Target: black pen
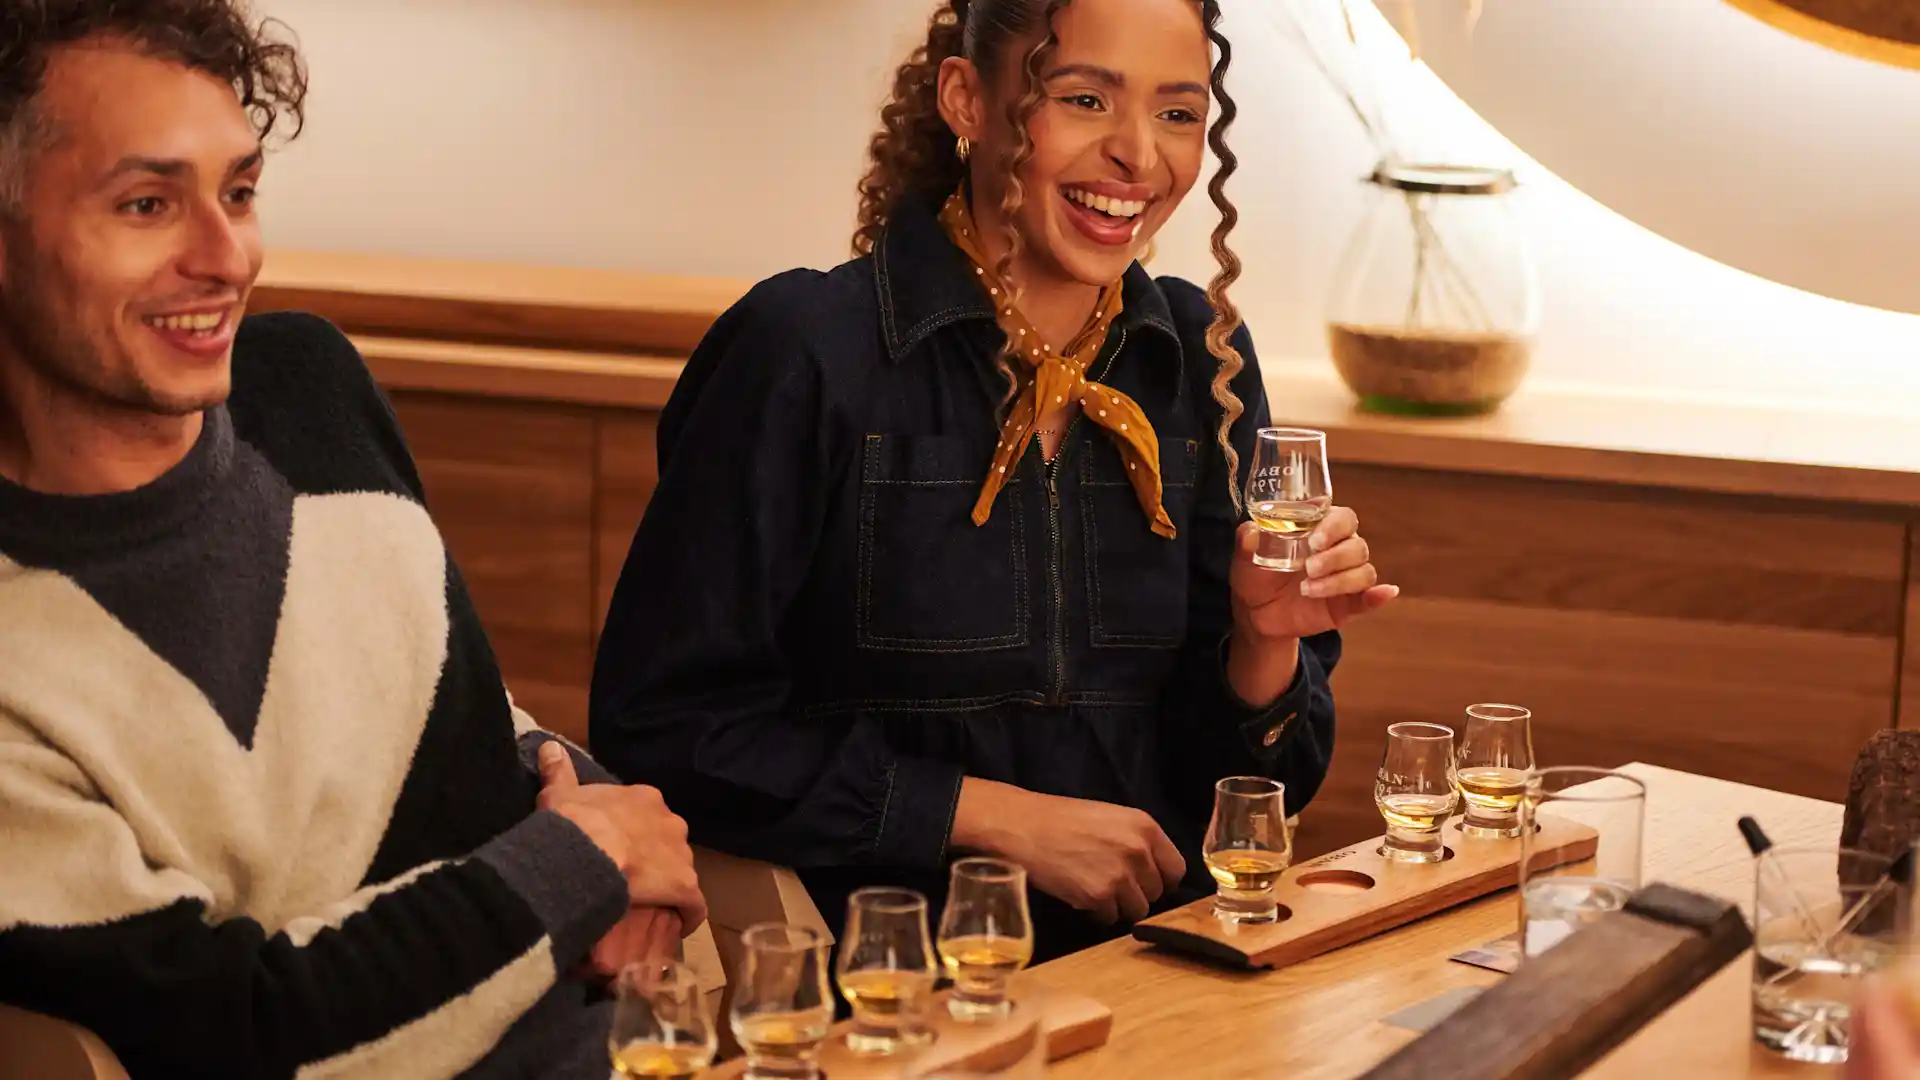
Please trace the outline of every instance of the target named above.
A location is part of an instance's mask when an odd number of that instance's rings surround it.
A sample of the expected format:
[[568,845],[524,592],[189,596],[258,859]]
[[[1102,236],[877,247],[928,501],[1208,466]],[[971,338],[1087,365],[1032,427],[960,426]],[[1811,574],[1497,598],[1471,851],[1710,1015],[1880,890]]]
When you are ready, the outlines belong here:
[[[1738,827],[1757,862],[1757,872],[1764,872],[1770,866],[1779,883],[1791,899],[1805,931],[1807,940],[1818,943],[1824,939],[1817,924],[1784,868],[1777,859],[1770,856],[1773,844],[1753,816],[1742,816],[1738,821]],[[1756,923],[1762,914],[1756,909],[1754,914]]]

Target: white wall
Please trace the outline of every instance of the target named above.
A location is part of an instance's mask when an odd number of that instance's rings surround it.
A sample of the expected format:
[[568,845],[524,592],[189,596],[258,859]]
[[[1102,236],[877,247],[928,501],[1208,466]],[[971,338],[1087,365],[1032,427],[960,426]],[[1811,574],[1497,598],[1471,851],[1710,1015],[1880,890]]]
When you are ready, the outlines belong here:
[[[844,258],[863,151],[893,66],[921,36],[930,0],[255,0],[297,30],[313,64],[314,86],[309,131],[271,165],[264,206],[274,245],[759,277],[796,265],[828,266]],[[1534,235],[1546,291],[1546,320],[1535,379],[1598,384],[1628,391],[1861,400],[1920,413],[1920,318],[1851,307],[1753,278],[1696,256],[1630,224],[1543,172],[1533,168],[1520,205]],[[1233,138],[1245,165],[1232,190],[1244,218],[1235,242],[1250,266],[1238,293],[1267,361],[1322,366],[1321,313],[1329,271],[1361,205],[1359,182],[1373,156],[1349,115],[1258,6],[1231,23],[1241,59],[1232,85],[1246,107]],[[1205,278],[1211,211],[1197,199],[1170,225],[1154,269]],[[1528,164],[1432,79],[1432,121]]]

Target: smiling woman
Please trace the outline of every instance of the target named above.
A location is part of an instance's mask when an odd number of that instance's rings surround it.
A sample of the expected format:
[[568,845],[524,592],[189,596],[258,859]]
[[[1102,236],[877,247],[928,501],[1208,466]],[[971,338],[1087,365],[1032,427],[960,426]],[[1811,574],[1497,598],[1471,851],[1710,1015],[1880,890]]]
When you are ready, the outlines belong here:
[[[1351,509],[1333,508],[1318,527],[1304,574],[1256,568],[1239,511],[1239,470],[1268,414],[1252,340],[1226,295],[1240,268],[1231,251],[1229,49],[1212,0],[948,0],[931,17],[926,44],[900,66],[862,184],[855,259],[827,273],[798,270],[765,281],[719,319],[689,361],[659,422],[659,481],[608,611],[594,678],[590,739],[603,762],[666,791],[703,845],[796,867],[830,921],[860,886],[913,887],[940,904],[954,854],[996,854],[1029,870],[1038,961],[1102,939],[1150,911],[1212,889],[1199,849],[1220,776],[1280,778],[1294,812],[1318,789],[1330,757],[1339,626],[1388,602]],[[1198,183],[1210,142],[1222,165],[1211,185],[1220,271],[1209,288],[1146,273],[1137,258]]]

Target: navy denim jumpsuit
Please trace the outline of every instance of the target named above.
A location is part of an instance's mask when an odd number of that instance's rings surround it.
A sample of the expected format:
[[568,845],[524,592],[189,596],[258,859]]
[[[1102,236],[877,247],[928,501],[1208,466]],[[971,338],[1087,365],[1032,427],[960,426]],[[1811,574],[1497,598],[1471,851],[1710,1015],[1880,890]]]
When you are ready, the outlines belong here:
[[[694,843],[797,868],[831,925],[840,925],[848,892],[865,884],[899,884],[927,892],[937,920],[952,852],[949,833],[963,774],[1042,792],[1133,806],[1152,813],[1188,861],[1188,881],[1167,903],[1211,890],[1199,852],[1217,778],[1258,773],[1282,780],[1295,813],[1323,781],[1333,748],[1334,708],[1327,682],[1341,648],[1335,633],[1305,640],[1295,684],[1267,709],[1248,708],[1227,685],[1222,659],[1231,622],[1228,575],[1237,525],[1209,385],[1217,365],[1203,344],[1211,310],[1199,287],[1132,267],[1124,280],[1124,308],[1089,376],[1135,398],[1159,435],[1166,507],[1179,536],[1154,536],[1107,435],[1078,421],[1052,463],[1030,450],[980,528],[969,517],[999,436],[996,412],[1006,387],[993,362],[1003,340],[987,296],[926,205],[897,213],[870,255],[825,273],[800,269],[763,282],[718,320],[691,358],[660,420],[658,488],[633,541],[599,645],[592,695],[591,744],[596,757],[627,781],[655,784],[688,822]],[[1117,933],[1035,891],[1036,961],[1095,943]],[[1248,366],[1233,384],[1247,411],[1232,433],[1244,463],[1268,411],[1249,334],[1235,338]]]

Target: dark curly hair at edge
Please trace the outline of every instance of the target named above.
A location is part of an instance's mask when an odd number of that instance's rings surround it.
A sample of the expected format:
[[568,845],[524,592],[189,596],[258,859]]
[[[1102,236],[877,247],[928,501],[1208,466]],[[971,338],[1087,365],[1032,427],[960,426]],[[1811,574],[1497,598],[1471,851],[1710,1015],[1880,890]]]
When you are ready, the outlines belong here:
[[[855,256],[869,254],[891,215],[913,200],[935,200],[957,190],[968,169],[957,153],[955,136],[941,116],[937,104],[938,72],[947,57],[965,57],[985,73],[999,70],[1014,42],[1042,24],[1047,31],[1022,60],[1028,79],[1027,92],[1007,106],[1007,117],[1016,137],[1000,167],[1010,180],[1000,208],[1009,243],[996,268],[1017,302],[1019,287],[1007,274],[1023,244],[1012,223],[1026,196],[1018,174],[1034,153],[1027,122],[1045,100],[1041,75],[1058,42],[1053,20],[1072,0],[949,0],[932,16],[926,42],[897,71],[890,100],[881,112],[881,129],[870,141],[868,171],[858,185],[860,204],[853,244]],[[1209,145],[1219,165],[1207,189],[1221,217],[1212,235],[1212,250],[1219,267],[1206,292],[1215,316],[1206,336],[1208,350],[1219,362],[1211,390],[1223,413],[1216,438],[1226,458],[1233,505],[1240,506],[1238,457],[1230,431],[1245,409],[1230,386],[1245,364],[1231,340],[1242,320],[1228,293],[1241,274],[1242,264],[1227,242],[1239,216],[1224,187],[1239,166],[1225,135],[1237,117],[1238,107],[1223,85],[1231,62],[1231,45],[1219,28],[1219,0],[1197,0],[1208,36],[1217,53],[1210,88],[1220,108],[1209,132]],[[1012,355],[1003,351],[998,364],[1013,393]]]
[[15,205],[21,195],[25,160],[51,132],[35,106],[50,58],[58,49],[91,40],[122,41],[156,58],[175,62],[230,84],[262,141],[278,129],[287,140],[297,136],[303,123],[307,73],[294,45],[275,36],[276,20],[253,21],[243,0],[3,0],[0,4],[0,209]]

